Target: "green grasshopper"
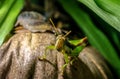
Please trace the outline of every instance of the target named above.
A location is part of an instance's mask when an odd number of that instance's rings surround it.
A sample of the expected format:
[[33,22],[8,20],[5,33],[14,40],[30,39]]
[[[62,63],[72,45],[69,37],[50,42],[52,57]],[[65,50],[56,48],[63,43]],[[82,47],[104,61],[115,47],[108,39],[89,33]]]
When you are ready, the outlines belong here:
[[[55,32],[56,36],[57,34],[56,41],[55,45],[51,45],[47,47],[46,46],[44,57],[43,55],[43,59],[46,59],[46,54],[47,50],[52,49],[54,49],[58,51],[63,53],[65,61],[66,64],[62,67],[63,69],[62,70],[64,70],[64,69],[68,64],[72,61],[68,58],[72,57],[75,58],[79,55],[80,51],[82,51],[82,50],[86,45],[86,43],[85,43],[87,39],[87,37],[81,38],[83,39],[75,40],[67,40],[66,37],[72,32],[70,31],[68,32],[64,35],[63,35],[57,31],[57,29],[54,24],[52,20],[50,18],[50,21],[52,24],[54,28]],[[68,46],[70,45],[75,48],[73,48],[73,49]],[[68,45],[66,43],[66,42],[70,44]],[[74,60],[75,59],[71,60],[74,61]]]

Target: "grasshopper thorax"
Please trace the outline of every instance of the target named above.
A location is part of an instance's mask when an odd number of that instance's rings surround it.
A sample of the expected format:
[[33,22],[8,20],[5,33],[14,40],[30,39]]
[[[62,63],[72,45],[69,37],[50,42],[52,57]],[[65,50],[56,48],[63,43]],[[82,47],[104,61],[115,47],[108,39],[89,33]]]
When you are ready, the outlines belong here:
[[62,35],[58,35],[56,38],[56,42],[55,47],[58,51],[61,51],[63,49],[64,43],[66,38]]

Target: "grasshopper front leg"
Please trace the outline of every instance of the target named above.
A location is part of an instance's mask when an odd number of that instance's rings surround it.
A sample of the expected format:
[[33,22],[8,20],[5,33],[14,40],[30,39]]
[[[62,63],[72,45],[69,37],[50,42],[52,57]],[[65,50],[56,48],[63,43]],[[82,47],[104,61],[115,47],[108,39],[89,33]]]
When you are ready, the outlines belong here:
[[48,60],[46,58],[47,54],[47,50],[54,50],[55,48],[55,46],[53,45],[49,45],[51,46],[47,46],[45,49],[45,52],[44,52],[42,57],[39,57],[39,60]]

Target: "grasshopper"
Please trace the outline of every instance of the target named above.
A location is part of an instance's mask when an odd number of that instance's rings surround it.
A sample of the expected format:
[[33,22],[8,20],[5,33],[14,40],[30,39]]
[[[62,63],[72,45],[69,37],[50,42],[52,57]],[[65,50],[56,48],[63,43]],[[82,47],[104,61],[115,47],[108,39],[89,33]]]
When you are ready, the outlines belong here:
[[[46,56],[47,54],[46,53],[48,49],[54,49],[58,50],[58,51],[63,53],[64,49],[64,45],[66,40],[66,36],[70,34],[72,32],[70,31],[68,32],[64,35],[61,34],[55,26],[52,20],[50,19],[49,19],[52,24],[53,27],[55,31],[55,35],[57,35],[56,40],[56,41],[55,45],[51,45],[47,47],[46,46],[45,52],[42,59],[46,60]],[[41,59],[41,58],[40,57],[40,59]]]
[[[62,53],[63,53],[65,61],[66,64],[63,65],[62,70],[64,70],[64,69],[69,63],[74,61],[74,58],[76,58],[79,54],[82,49],[86,46],[86,43],[84,43],[87,39],[87,37],[81,38],[83,39],[75,40],[67,40],[66,37],[72,32],[70,31],[68,32],[64,35],[63,35],[59,32],[58,31],[54,24],[52,20],[50,18],[50,22],[51,22],[53,27],[55,31],[55,35],[57,35],[56,40],[56,41],[55,45],[51,45],[49,46],[45,49],[45,53],[42,59],[45,59],[46,61],[46,53],[48,49],[54,49]],[[66,44],[66,42],[73,46],[74,48],[73,49],[69,47],[70,46]],[[73,58],[73,60],[68,59],[71,57]]]

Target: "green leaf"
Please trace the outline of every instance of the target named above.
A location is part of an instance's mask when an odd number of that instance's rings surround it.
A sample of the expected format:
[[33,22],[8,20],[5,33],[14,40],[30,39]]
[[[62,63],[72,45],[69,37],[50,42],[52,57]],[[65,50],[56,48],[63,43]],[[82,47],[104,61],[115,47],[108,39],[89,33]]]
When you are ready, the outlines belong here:
[[119,16],[120,18],[120,1],[116,0],[118,1],[114,0],[94,0],[97,6],[103,10],[109,13],[112,13],[110,14],[117,16],[115,17]]
[[[117,53],[110,42],[104,34],[93,24],[88,14],[86,13],[81,9],[80,8],[76,2],[74,1],[76,0],[59,0],[59,1],[62,5],[66,12],[67,11],[69,13],[79,26],[85,33],[87,35],[88,39],[91,44],[92,45],[100,51],[100,52],[111,65],[115,68],[119,75],[120,75],[120,60],[117,54]],[[117,22],[119,23],[114,25],[114,22],[117,20],[114,21],[112,19],[115,19],[115,17],[111,16],[113,15],[103,13],[105,14],[104,16],[105,19],[109,20],[109,23],[112,22],[113,24],[113,26],[118,27],[116,26],[115,25],[117,25],[119,24],[120,26],[120,22],[118,20]],[[81,2],[85,2],[87,6],[88,5],[93,7],[90,8],[95,8],[95,4],[91,1],[93,0],[80,0]],[[96,12],[102,16],[104,15],[99,13],[101,11],[100,9]],[[107,15],[111,17],[107,18],[109,17],[105,17]],[[108,19],[112,18],[111,19],[111,21]],[[117,29],[119,30],[119,26]]]
[[0,5],[1,9],[0,7],[0,45],[3,43],[6,37],[10,32],[14,26],[14,22],[15,22],[17,16],[21,10],[23,6],[24,2],[24,0],[5,0],[3,3],[3,5]]
[[0,11],[0,24],[2,24],[4,20],[7,15],[7,14],[9,11],[11,7],[11,6],[14,2],[14,0],[3,0],[5,1],[1,1],[1,3],[4,3],[0,5],[1,6]]
[[91,9],[93,11],[100,17],[114,28],[120,32],[120,25],[119,27],[120,23],[120,1],[116,0],[80,0],[78,1],[82,3]]

